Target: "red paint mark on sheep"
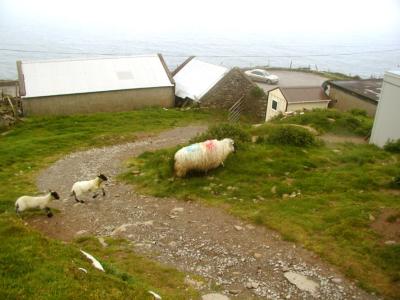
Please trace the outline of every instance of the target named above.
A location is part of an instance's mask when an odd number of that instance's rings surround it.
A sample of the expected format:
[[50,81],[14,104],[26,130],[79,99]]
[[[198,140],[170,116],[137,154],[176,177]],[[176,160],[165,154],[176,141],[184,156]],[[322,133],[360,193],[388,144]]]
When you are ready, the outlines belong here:
[[211,150],[215,149],[215,145],[213,141],[209,140],[210,141],[206,141],[205,143],[206,149],[209,151],[213,151]]

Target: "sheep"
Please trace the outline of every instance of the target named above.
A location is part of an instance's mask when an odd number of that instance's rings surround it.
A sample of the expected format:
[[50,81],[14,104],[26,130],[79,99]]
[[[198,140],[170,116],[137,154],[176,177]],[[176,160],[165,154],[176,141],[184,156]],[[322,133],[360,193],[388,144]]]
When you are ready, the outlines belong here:
[[46,212],[48,217],[50,218],[54,215],[53,214],[50,209],[47,205],[53,200],[59,200],[60,198],[58,193],[50,190],[46,195],[38,196],[22,196],[17,199],[15,203],[15,209],[17,214],[20,215],[20,211],[21,212],[27,209],[33,208],[37,208],[44,209]]
[[95,194],[91,197],[96,199],[97,195],[98,197],[97,190],[101,188],[102,192],[103,197],[104,196],[106,195],[105,191],[103,187],[101,187],[101,183],[108,180],[108,179],[105,175],[101,174],[94,179],[86,181],[79,181],[74,183],[71,190],[71,196],[74,196],[76,202],[84,203],[84,201],[83,200],[79,200],[78,197],[85,193],[90,192],[95,192]]
[[176,152],[174,157],[175,161],[174,168],[176,176],[183,177],[191,170],[207,171],[216,168],[221,165],[223,166],[223,162],[231,152],[235,152],[234,141],[228,137],[222,140],[208,140],[203,142],[190,145],[181,149]]

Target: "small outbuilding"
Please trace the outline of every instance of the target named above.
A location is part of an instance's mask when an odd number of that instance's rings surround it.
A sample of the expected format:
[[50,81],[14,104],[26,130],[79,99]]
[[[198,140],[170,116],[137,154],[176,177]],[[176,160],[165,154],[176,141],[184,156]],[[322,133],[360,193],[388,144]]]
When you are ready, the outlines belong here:
[[332,99],[331,106],[342,111],[347,111],[353,109],[361,109],[366,111],[371,116],[375,115],[381,89],[382,85],[382,79],[367,79],[363,80],[332,80],[328,81],[323,84],[324,89],[327,94]]
[[272,118],[278,115],[298,111],[311,110],[317,108],[323,109],[327,108],[330,101],[329,97],[324,93],[323,89],[319,85],[314,87],[278,87],[269,91],[268,96],[268,102],[265,121],[268,121]]
[[150,106],[170,107],[174,105],[175,93],[173,80],[161,54],[135,56],[85,59],[71,59],[22,62],[17,62],[20,90],[24,115],[67,115],[100,112],[109,112],[128,111]]
[[226,67],[204,62],[194,57],[190,57],[174,71],[172,73],[176,85],[175,92],[177,103],[185,102],[189,100],[197,103],[202,107],[207,107],[221,109],[229,111],[234,116],[238,116],[242,113],[249,115],[255,120],[264,120],[267,98],[263,91],[254,83],[238,68],[228,69]]
[[372,143],[382,147],[390,140],[395,140],[400,139],[400,119],[399,115],[400,109],[400,71],[390,71],[385,73],[383,81],[382,90],[377,108],[370,140],[370,143]]

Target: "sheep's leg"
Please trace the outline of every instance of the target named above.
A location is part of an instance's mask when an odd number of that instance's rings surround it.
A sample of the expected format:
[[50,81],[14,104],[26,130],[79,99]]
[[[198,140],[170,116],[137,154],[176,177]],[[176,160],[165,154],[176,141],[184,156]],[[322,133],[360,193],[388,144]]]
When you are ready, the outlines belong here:
[[46,211],[48,217],[50,218],[54,215],[53,214],[50,209],[49,207],[45,207],[45,211]]
[[97,198],[98,194],[96,192],[92,197],[93,199]]
[[19,205],[17,204],[15,209],[16,211],[17,216],[21,218],[20,212],[19,209]]
[[106,195],[105,190],[106,189],[102,188],[102,193],[103,197]]
[[80,203],[84,203],[84,201],[83,200],[79,200],[76,195],[75,191],[73,191],[73,195],[75,199],[76,202]]

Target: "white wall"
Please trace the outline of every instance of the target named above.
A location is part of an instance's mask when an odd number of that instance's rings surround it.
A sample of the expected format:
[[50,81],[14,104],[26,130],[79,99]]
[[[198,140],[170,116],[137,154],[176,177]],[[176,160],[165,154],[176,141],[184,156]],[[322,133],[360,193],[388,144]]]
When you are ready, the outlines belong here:
[[385,73],[382,89],[373,126],[370,142],[381,147],[390,139],[395,140],[400,138],[400,71],[391,71]]
[[[267,106],[266,117],[265,121],[267,122],[268,121],[272,118],[286,111],[286,106],[287,104],[285,99],[280,89],[276,89],[268,92],[268,101]],[[275,111],[272,107],[273,100],[277,102],[277,107]]]

